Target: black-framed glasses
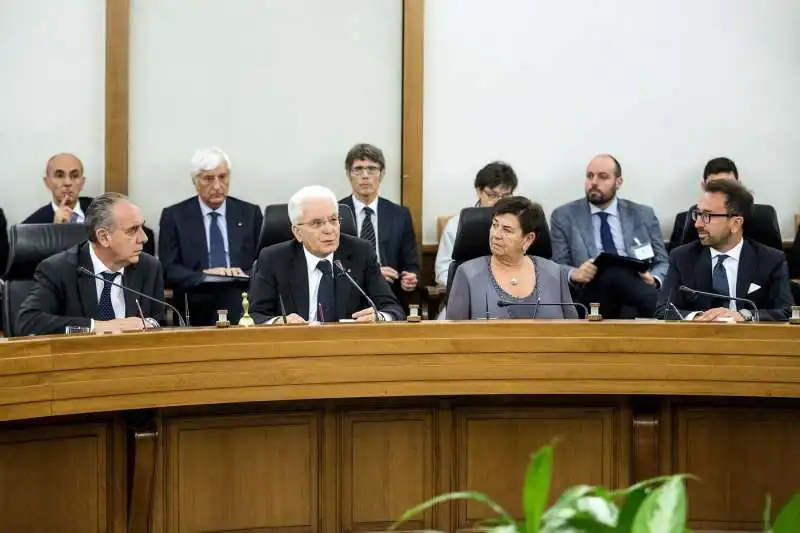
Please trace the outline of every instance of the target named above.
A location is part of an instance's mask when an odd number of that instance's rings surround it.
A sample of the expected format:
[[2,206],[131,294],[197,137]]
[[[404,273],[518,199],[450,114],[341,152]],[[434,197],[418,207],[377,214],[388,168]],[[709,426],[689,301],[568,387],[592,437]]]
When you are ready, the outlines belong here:
[[697,221],[699,217],[704,224],[710,224],[713,218],[732,218],[740,215],[735,214],[731,213],[713,213],[700,211],[697,209],[693,209],[691,212],[691,217],[693,221]]
[[353,166],[351,169],[351,173],[354,175],[360,175],[365,173],[370,176],[377,176],[381,171],[381,167],[373,165],[366,166]]
[[495,201],[506,198],[510,197],[514,194],[511,191],[499,192],[488,189],[483,189],[482,191],[485,196],[490,200]]
[[297,223],[296,226],[301,226],[306,225],[315,230],[321,230],[325,225],[327,223],[334,227],[338,227],[341,221],[341,217],[339,215],[335,215],[330,217],[326,218],[313,219],[307,222],[301,223]]

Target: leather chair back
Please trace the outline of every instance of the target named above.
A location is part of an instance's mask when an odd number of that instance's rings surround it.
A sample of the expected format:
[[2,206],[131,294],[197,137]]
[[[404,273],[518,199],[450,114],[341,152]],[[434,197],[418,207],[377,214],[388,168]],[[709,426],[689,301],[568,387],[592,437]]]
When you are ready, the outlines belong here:
[[[272,245],[292,240],[294,237],[291,230],[291,223],[288,213],[288,204],[274,204],[266,206],[256,256],[257,258],[262,249]],[[339,204],[339,214],[341,218],[341,233],[357,236],[357,228],[354,215],[351,209],[346,204]]]
[[33,283],[33,275],[39,263],[48,257],[87,240],[86,228],[81,224],[20,224],[11,226],[9,230],[9,257],[7,269],[3,277],[5,281],[2,301],[3,313],[3,330],[6,337],[16,336],[16,324],[19,308],[27,296]]

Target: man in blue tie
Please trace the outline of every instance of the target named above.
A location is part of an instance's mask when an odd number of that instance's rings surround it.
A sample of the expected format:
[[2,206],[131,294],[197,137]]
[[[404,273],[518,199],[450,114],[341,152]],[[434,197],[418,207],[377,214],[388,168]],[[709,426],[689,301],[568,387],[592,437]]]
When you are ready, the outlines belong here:
[[[607,318],[653,317],[655,311],[658,291],[667,271],[667,256],[659,223],[651,207],[618,198],[617,193],[623,182],[621,165],[612,155],[602,154],[593,158],[587,166],[584,185],[586,197],[555,208],[551,218],[551,236],[554,262],[574,267],[570,275],[578,300],[587,305],[591,302],[600,302],[600,313]],[[600,253],[637,259],[649,263],[648,269],[641,273],[627,266],[613,265],[599,271],[594,262]]]
[[193,325],[212,325],[216,319],[216,309],[229,309],[229,320],[237,322],[241,314],[241,292],[246,289],[237,280],[242,277],[245,283],[256,256],[256,249],[264,215],[258,206],[230,196],[231,162],[227,154],[219,148],[205,148],[197,151],[192,158],[190,175],[197,194],[163,210],[160,221],[159,256],[165,272],[166,286],[174,290],[177,302],[181,305],[186,294]]

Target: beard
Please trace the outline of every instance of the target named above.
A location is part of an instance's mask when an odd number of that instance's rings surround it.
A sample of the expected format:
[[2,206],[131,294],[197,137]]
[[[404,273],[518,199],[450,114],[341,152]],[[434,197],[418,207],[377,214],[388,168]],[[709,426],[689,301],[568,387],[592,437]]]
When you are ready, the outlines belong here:
[[586,192],[586,197],[589,202],[594,205],[599,206],[607,203],[614,199],[615,195],[616,195],[617,187],[613,186],[608,194],[605,194],[601,191],[599,189],[593,188]]

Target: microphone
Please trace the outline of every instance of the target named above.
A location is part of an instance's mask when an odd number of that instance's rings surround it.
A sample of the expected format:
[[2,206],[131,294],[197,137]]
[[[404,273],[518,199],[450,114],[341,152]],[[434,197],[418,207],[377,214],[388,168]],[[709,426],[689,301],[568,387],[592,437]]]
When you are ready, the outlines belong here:
[[186,326],[189,327],[190,325],[190,312],[188,304],[188,294],[184,292],[184,300],[185,320]]
[[500,300],[497,303],[498,307],[502,308],[507,307],[527,307],[534,306],[534,313],[531,319],[535,319],[539,306],[556,306],[560,307],[567,306],[571,306],[583,309],[586,317],[589,316],[588,308],[583,304],[579,302],[557,302],[553,303],[545,302],[541,302],[539,298],[535,303],[519,302],[512,302]]
[[339,259],[333,261],[334,266],[340,270],[340,271],[368,302],[373,310],[375,317],[376,322],[383,321],[383,318],[374,302],[358,284],[350,275],[343,266],[343,265]]
[[122,285],[114,281],[108,283],[103,277],[96,274],[82,266],[78,266],[77,269],[78,273],[87,275],[91,277],[120,288],[124,291],[126,291],[161,305],[170,309],[175,313],[179,320],[180,327],[186,327],[186,323],[178,310],[172,305],[168,303],[141,292]]
[[684,316],[680,312],[676,306],[672,303],[671,298],[674,289],[671,289],[668,296],[665,306],[664,313],[664,320],[669,322],[668,314],[670,310],[673,310],[677,316],[679,320],[683,320]]
[[736,297],[710,292],[702,291],[690,288],[682,284],[678,289],[682,292],[696,296],[700,295],[708,297],[740,302],[748,304],[753,309],[753,322],[759,322],[759,314],[758,309],[753,301],[749,299]]
[[287,320],[287,316],[285,307],[284,302],[282,298],[282,296],[278,290],[278,292],[279,302],[281,314],[284,326],[288,323]]

